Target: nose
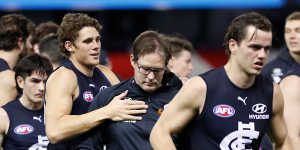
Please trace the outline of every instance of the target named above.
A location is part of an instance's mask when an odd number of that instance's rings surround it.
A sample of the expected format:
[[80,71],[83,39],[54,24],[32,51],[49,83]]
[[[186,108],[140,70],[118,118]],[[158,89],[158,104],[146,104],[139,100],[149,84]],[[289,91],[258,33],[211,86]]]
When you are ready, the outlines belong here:
[[258,57],[261,58],[266,58],[268,56],[269,52],[269,51],[264,48],[260,48],[262,49],[260,50],[259,51]]
[[38,86],[39,91],[44,92],[45,87],[45,83],[44,82],[40,82]]
[[152,79],[154,79],[155,75],[153,71],[151,71],[147,76],[147,78]]
[[288,38],[292,39],[296,38],[296,33],[293,31],[291,31],[291,32],[287,34]]
[[100,50],[101,48],[101,42],[99,41],[94,40],[93,43],[93,50]]
[[193,66],[192,63],[189,63],[189,67],[188,65],[189,70],[193,71],[191,70],[193,70]]

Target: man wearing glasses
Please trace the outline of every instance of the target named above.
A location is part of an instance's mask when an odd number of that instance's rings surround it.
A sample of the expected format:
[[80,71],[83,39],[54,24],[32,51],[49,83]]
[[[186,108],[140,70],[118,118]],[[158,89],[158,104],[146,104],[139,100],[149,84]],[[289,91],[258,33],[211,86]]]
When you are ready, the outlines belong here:
[[80,150],[87,149],[89,150],[94,149],[101,149],[102,145],[105,144],[108,150],[152,150],[149,140],[149,136],[152,128],[169,102],[175,95],[182,86],[182,81],[172,73],[166,71],[166,66],[170,57],[167,47],[164,41],[159,37],[159,33],[152,31],[145,31],[138,36],[133,43],[132,48],[132,54],[130,57],[131,64],[134,69],[134,77],[104,90],[103,92],[99,93],[91,105],[89,111],[97,109],[109,104],[113,97],[122,93],[127,94],[124,99],[135,101],[136,100],[144,101],[148,106],[147,113],[140,115],[143,119],[139,121],[132,120],[128,120],[117,122],[111,121],[107,121],[103,126],[99,126],[92,131],[93,135],[81,143]]

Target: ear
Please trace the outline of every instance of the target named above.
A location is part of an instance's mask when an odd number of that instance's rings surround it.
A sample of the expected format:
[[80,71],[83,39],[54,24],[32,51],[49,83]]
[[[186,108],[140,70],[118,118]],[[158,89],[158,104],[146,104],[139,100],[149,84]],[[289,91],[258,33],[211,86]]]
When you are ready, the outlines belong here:
[[167,66],[169,69],[173,68],[174,66],[174,57],[172,55],[171,59],[169,59]]
[[135,65],[134,58],[133,54],[132,53],[130,56],[130,62],[133,68],[134,68],[134,63]]
[[18,48],[22,51],[24,49],[25,43],[23,42],[23,38],[19,37],[17,42]]
[[23,77],[19,76],[17,76],[17,80],[16,78],[18,86],[22,89],[24,88],[25,80],[24,81]]
[[65,41],[64,45],[65,49],[71,53],[74,52],[73,45],[71,41]]
[[236,52],[238,48],[238,44],[236,40],[232,39],[230,39],[228,43],[229,45],[229,49],[231,53],[231,54],[235,54],[235,52]]
[[39,45],[38,44],[34,44],[33,47],[33,49],[34,53],[39,54],[40,54],[39,49]]

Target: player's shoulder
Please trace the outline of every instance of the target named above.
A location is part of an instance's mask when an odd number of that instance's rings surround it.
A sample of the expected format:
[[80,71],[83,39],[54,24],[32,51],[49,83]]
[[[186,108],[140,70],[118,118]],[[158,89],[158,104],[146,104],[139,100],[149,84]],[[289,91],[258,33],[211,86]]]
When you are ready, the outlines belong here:
[[77,84],[77,78],[75,73],[74,72],[74,71],[62,66],[62,67],[59,68],[52,73],[49,77],[47,81],[47,84],[55,83],[56,84],[68,84],[73,83]]
[[7,86],[5,87],[10,86],[14,86],[15,88],[15,72],[11,70],[6,70],[2,72],[0,72],[0,82],[2,86]]

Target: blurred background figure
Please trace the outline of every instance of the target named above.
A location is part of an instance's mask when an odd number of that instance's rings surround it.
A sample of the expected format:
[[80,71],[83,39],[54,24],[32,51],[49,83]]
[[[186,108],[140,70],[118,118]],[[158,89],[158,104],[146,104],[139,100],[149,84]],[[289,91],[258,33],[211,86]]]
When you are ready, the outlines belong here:
[[105,49],[102,49],[100,52],[100,60],[99,64],[102,65],[103,65],[111,69],[112,69],[112,64],[107,53]]
[[55,69],[60,66],[65,58],[61,53],[60,50],[58,42],[57,35],[55,34],[51,34],[40,41],[38,47],[39,47],[39,51],[40,55],[44,56],[49,59],[53,66],[53,69]]
[[272,61],[265,66],[262,73],[263,75],[278,84],[281,80],[291,68],[295,65],[299,65],[300,63],[300,12],[296,11],[287,16],[285,23],[284,33],[284,37],[286,45],[286,47],[282,49],[280,53],[277,58]]
[[28,37],[34,29],[34,25],[32,21],[27,18],[23,15],[19,14],[9,14],[1,17],[0,20],[0,106],[1,106],[12,100],[16,98],[17,94],[16,84],[14,79],[15,73],[13,70],[18,61],[19,57],[25,48],[26,42]]
[[46,21],[48,22],[41,23],[36,27],[32,35],[31,41],[32,47],[32,52],[30,53],[35,53],[39,54],[40,53],[39,48],[39,42],[43,39],[50,35],[56,35],[59,25],[51,21]]
[[178,37],[180,36],[162,35],[162,37],[166,40],[169,45],[169,50],[171,55],[171,59],[169,61],[167,66],[170,71],[176,74],[182,81],[183,82],[187,81],[190,77],[192,72],[193,67],[191,59],[192,59],[192,57],[193,47],[191,42],[183,38]]

